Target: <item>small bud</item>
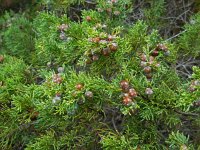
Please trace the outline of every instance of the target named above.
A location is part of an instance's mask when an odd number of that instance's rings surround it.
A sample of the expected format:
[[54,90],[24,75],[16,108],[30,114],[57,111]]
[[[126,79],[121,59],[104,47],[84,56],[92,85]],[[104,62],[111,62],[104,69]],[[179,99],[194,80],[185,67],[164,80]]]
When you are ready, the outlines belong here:
[[150,95],[152,95],[153,94],[153,90],[150,88],[146,88],[145,93],[145,94]]
[[67,38],[64,32],[61,32],[59,38],[62,40],[66,40]]
[[109,47],[111,51],[115,52],[118,48],[118,44],[116,43],[112,43]]
[[98,43],[105,44],[109,43],[105,40],[99,40],[101,41]]
[[123,91],[128,91],[129,87],[129,82],[125,80],[123,80],[120,82],[120,86]]
[[97,28],[101,28],[102,27],[100,23],[98,23],[94,26]]
[[69,28],[70,27],[66,24],[62,24],[58,27],[59,29],[59,30],[63,31]]
[[85,91],[85,97],[90,99],[93,98],[93,93],[91,91],[87,91],[86,93]]
[[92,56],[92,60],[95,61],[99,60],[99,56],[95,54],[95,55]]
[[103,24],[102,27],[103,28],[107,28],[107,25]]
[[191,24],[195,24],[197,22],[193,19],[191,20],[190,21]]
[[168,49],[166,45],[162,44],[158,44],[156,49],[161,50],[165,52],[169,50]]
[[113,36],[112,35],[108,35],[108,41],[112,41],[113,40]]
[[194,85],[190,85],[189,90],[190,92],[194,92],[196,89]]
[[67,37],[67,41],[72,41],[74,39],[71,37]]
[[117,3],[117,0],[111,0],[112,3]]
[[153,75],[151,74],[153,73],[148,73],[146,74],[145,74],[147,79],[151,80]]
[[140,57],[141,60],[146,62],[147,60],[147,56],[144,54],[143,53]]
[[123,104],[128,106],[129,105],[132,103],[132,99],[129,97],[124,97],[123,100]]
[[83,86],[84,85],[80,83],[78,84],[74,87],[78,90],[82,90]]
[[155,50],[150,54],[153,56],[158,56],[159,55],[159,51]]
[[141,61],[140,66],[142,67],[146,67],[147,66],[147,62],[143,61]]
[[89,16],[86,16],[86,20],[89,22],[93,19]]
[[111,14],[112,10],[111,8],[107,8],[106,10],[109,14],[110,12]]
[[56,95],[53,99],[52,102],[54,104],[56,104],[60,102],[61,101],[61,97]]
[[97,43],[101,42],[100,41],[100,38],[98,37],[94,37],[96,38],[92,38],[92,42]]
[[110,50],[109,48],[105,48],[103,49],[102,49],[101,53],[103,54],[101,55],[108,56],[109,56],[111,51]]
[[146,66],[145,68],[144,66],[144,71],[146,74],[151,73],[152,70],[150,66]]
[[52,65],[51,61],[50,63],[49,61],[47,64],[47,68],[48,66],[50,68]]
[[56,96],[61,97],[61,93],[58,92],[57,91]]
[[160,67],[160,63],[156,63],[155,66],[156,67]]
[[118,16],[119,14],[120,16],[120,11],[114,11],[114,15]]
[[200,100],[196,100],[198,101],[193,102],[193,106],[199,107],[200,105]]
[[63,73],[64,71],[64,67],[58,67],[58,73]]
[[148,65],[152,65],[154,62],[155,61],[150,61],[149,60]]
[[62,83],[62,79],[60,75],[61,74],[55,74],[53,77],[53,82],[56,83],[61,84]]
[[150,56],[149,59],[150,62],[153,62],[155,58],[152,56]]
[[200,84],[199,80],[195,80],[191,83],[196,86],[199,85],[200,85]]
[[169,56],[170,55],[170,51],[168,50],[164,52],[165,57],[166,56]]
[[88,42],[93,42],[92,39],[93,38],[88,38]]
[[103,12],[103,9],[99,8],[97,8],[98,13],[99,12]]
[[130,97],[128,93],[124,93],[123,96],[123,98],[128,97]]
[[131,88],[130,90],[129,88],[128,94],[129,92],[129,96],[133,98],[136,97],[137,97],[137,93],[135,89]]

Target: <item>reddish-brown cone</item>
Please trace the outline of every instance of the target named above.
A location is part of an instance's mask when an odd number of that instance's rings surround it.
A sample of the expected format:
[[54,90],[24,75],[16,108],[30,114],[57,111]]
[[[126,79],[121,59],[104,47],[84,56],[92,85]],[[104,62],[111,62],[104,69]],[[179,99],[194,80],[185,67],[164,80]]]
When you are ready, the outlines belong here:
[[129,96],[133,98],[136,97],[137,97],[137,93],[135,89],[131,88],[130,88],[128,92]]
[[89,16],[86,16],[86,20],[89,22],[93,19]]
[[151,73],[152,70],[150,66],[146,66],[145,68],[144,66],[144,71],[146,74]]
[[111,51],[110,50],[109,48],[105,48],[103,49],[102,49],[101,53],[103,54],[101,55],[108,56],[109,56]]
[[145,74],[147,79],[152,79],[152,75],[153,77],[152,73],[148,73],[146,74]]
[[109,47],[111,51],[115,52],[116,50],[117,52],[118,47],[117,43],[112,43]]
[[130,105],[132,103],[132,99],[129,97],[124,97],[123,100],[123,104],[126,105]]
[[128,91],[129,87],[129,82],[125,80],[123,80],[120,82],[120,86],[123,91]]
[[79,83],[74,87],[78,90],[82,90],[83,86],[83,84]]
[[147,56],[145,54],[141,54],[140,59],[145,62],[147,61]]
[[96,38],[92,38],[92,42],[97,43],[99,43],[101,39],[99,38],[101,37],[94,37]]
[[157,56],[159,55],[159,51],[155,50],[151,53],[151,55],[156,57]]
[[99,58],[99,56],[95,54],[95,55],[92,56],[92,60],[95,61],[97,61]]

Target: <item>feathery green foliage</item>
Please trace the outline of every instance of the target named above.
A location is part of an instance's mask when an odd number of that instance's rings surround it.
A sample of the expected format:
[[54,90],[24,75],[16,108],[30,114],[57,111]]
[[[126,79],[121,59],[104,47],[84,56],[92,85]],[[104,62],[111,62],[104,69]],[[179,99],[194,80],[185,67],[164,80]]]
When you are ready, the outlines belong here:
[[[194,19],[196,23],[185,25],[186,30],[175,43],[163,39],[158,31],[162,22],[156,23],[164,11],[164,1],[160,0],[152,4],[152,8],[145,10],[146,19],[137,21],[132,24],[126,24],[126,18],[132,10],[131,0],[98,0],[95,4],[95,9],[81,10],[80,20],[74,21],[66,15],[58,12],[80,2],[81,1],[42,1],[41,3],[53,7],[47,11],[41,11],[30,21],[25,14],[6,13],[0,18],[1,29],[0,74],[0,148],[7,149],[46,150],[85,149],[148,150],[177,149],[184,150],[189,149],[193,150],[199,148],[200,109],[199,105],[200,89],[200,69],[194,66],[192,78],[184,81],[173,67],[182,54],[199,56],[198,49],[198,14]],[[194,51],[188,48],[193,47]]]

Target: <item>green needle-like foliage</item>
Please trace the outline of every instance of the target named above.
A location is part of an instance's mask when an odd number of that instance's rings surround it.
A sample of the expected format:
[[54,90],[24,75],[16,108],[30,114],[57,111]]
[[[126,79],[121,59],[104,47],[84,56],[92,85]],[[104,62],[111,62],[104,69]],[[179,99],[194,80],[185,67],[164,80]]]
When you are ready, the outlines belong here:
[[[37,12],[31,20],[24,14],[5,13],[0,19],[1,30],[0,53],[0,148],[7,150],[17,149],[34,150],[87,150],[99,149],[112,150],[180,150],[195,150],[199,148],[200,129],[200,68],[193,66],[193,73],[191,77],[183,80],[175,68],[178,59],[185,55],[199,57],[198,45],[199,25],[200,18],[196,15],[193,19],[194,24],[185,24],[185,31],[173,42],[165,41],[157,29],[160,29],[163,22],[159,22],[159,18],[164,12],[164,0],[159,0],[152,4],[152,9],[145,9],[145,19],[136,21],[131,24],[127,24],[127,17],[132,10],[132,2],[128,0],[99,0],[94,2],[70,1],[57,1],[42,1],[38,3],[47,6],[48,11]],[[63,12],[67,11],[73,4],[78,4],[82,6],[86,3],[92,3],[94,8],[80,11],[80,20],[75,21]]]

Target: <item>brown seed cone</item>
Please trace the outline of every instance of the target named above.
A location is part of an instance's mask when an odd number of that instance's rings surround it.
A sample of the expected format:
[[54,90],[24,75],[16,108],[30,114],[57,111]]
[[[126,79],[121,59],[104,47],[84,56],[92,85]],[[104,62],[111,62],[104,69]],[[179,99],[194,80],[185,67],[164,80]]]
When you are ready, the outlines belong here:
[[99,38],[101,37],[94,37],[96,38],[92,38],[92,42],[97,43],[99,43],[101,39]]
[[151,54],[151,55],[156,57],[157,56],[159,55],[159,51],[158,50],[154,50]]
[[83,86],[83,84],[79,83],[74,87],[78,90],[82,90]]
[[150,95],[152,95],[153,94],[153,90],[150,88],[146,88],[145,93],[145,94]]
[[99,56],[95,54],[95,55],[92,56],[92,60],[95,61],[99,60]]
[[166,45],[162,44],[158,44],[157,47],[158,50],[161,50],[165,52],[169,50],[168,49]]
[[86,16],[86,20],[89,22],[93,19],[89,16]]
[[137,93],[135,89],[131,88],[130,88],[128,93],[130,97],[133,97],[131,98],[137,97]]
[[147,56],[145,54],[141,54],[140,58],[142,62],[143,61],[146,62],[147,60]]
[[113,52],[117,51],[118,47],[117,43],[112,43],[109,47],[112,52]]
[[146,66],[145,68],[144,66],[144,71],[146,74],[151,73],[152,70],[150,66]]
[[152,73],[149,73],[145,74],[145,75],[147,79],[152,79],[152,75],[153,77]]
[[130,105],[132,103],[132,99],[129,97],[124,97],[123,100],[123,104],[126,105]]
[[85,97],[90,99],[93,98],[93,93],[90,91],[86,91],[85,93]]
[[103,49],[102,49],[101,53],[103,54],[101,55],[108,56],[109,56],[111,51],[110,50],[109,48],[105,48]]
[[123,80],[120,82],[120,86],[123,91],[128,91],[129,87],[129,82],[125,80]]

